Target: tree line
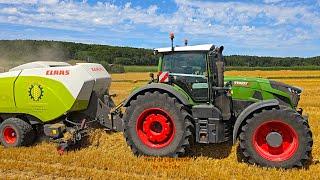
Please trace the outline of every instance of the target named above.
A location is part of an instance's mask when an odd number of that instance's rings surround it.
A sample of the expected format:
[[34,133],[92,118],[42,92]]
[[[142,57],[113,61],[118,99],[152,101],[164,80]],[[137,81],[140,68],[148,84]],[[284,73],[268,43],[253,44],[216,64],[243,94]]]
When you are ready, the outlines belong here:
[[[58,61],[79,60],[89,62],[95,62],[103,64],[134,65],[157,65],[158,57],[154,56],[152,50],[148,49],[128,47],[123,47],[104,45],[88,44],[68,42],[52,41],[21,40],[0,40],[0,59],[11,61],[24,61],[22,62],[45,60]],[[240,55],[225,56],[226,64],[228,66],[256,67],[293,66],[320,66],[320,56],[307,58],[293,57],[265,57]]]

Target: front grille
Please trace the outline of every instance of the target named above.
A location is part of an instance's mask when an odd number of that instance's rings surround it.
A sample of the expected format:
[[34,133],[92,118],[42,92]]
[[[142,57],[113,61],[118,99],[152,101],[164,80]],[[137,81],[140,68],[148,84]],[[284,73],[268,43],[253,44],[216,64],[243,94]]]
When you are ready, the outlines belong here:
[[[271,83],[272,88],[288,93],[290,95],[290,99],[294,107],[297,107],[300,99],[300,95],[302,91],[302,89],[288,85],[284,83],[279,82],[270,80],[270,85]],[[289,102],[283,97],[279,97],[281,96],[276,95],[277,99],[283,102],[284,103],[289,104]]]
[[288,93],[291,93],[288,88],[289,86],[287,84],[280,82],[270,80],[271,87],[278,90]]

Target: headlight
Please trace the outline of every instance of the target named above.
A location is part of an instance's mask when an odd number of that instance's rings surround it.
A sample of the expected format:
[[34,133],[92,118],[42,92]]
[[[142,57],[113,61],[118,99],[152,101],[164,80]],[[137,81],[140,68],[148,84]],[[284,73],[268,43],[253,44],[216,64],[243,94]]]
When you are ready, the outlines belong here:
[[288,87],[288,90],[292,93],[300,95],[302,91],[302,89],[297,87]]

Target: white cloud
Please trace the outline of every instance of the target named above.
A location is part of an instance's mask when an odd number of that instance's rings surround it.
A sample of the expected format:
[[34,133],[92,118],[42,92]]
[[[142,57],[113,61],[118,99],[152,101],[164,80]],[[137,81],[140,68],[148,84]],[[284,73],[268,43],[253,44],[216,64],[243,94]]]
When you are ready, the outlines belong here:
[[52,5],[56,4],[60,1],[58,0],[39,0],[39,3],[43,4]]
[[270,4],[271,3],[278,3],[284,1],[282,0],[264,0],[264,3]]
[[[12,7],[4,8],[0,10],[0,22],[58,29],[62,29],[86,32],[93,31],[97,28],[104,28],[112,31],[132,33],[138,26],[142,26],[146,28],[155,28],[162,32],[168,32],[172,31],[189,35],[196,38],[209,39],[226,39],[244,46],[279,47],[289,44],[297,45],[305,43],[305,41],[313,38],[320,39],[320,14],[314,11],[307,5],[290,7],[283,4],[279,5],[274,5],[282,0],[265,0],[265,4],[258,4],[234,2],[216,2],[187,0],[175,0],[178,8],[177,11],[171,14],[159,14],[157,5],[152,5],[146,8],[134,7],[131,3],[127,3],[123,6],[118,6],[114,4],[99,2],[93,5],[88,4],[87,1],[78,2],[69,0],[62,1],[54,0],[0,0],[0,4],[2,3],[12,5]],[[147,32],[139,32],[143,34]]]
[[[286,7],[285,5],[278,6],[272,5],[253,4],[229,2],[217,2],[213,3],[209,2],[191,1],[176,0],[179,7],[177,14],[180,16],[191,17],[197,17],[198,27],[204,24],[212,24],[205,29],[203,28],[192,28],[185,26],[183,26],[194,34],[198,34],[194,31],[200,31],[197,33],[206,33],[215,37],[224,37],[229,39],[240,40],[242,44],[254,46],[258,44],[263,44],[267,46],[274,44],[281,46],[290,44],[292,45],[306,43],[300,39],[312,39],[310,38],[320,39],[320,29],[316,27],[320,26],[320,15],[310,10],[313,7],[305,6]],[[307,28],[303,28],[302,31],[294,31],[293,27],[309,27]],[[183,21],[188,22],[187,18]]]
[[18,9],[13,7],[10,7],[6,8],[0,9],[0,12],[6,14],[17,14],[18,13]]
[[35,4],[39,1],[37,0],[0,0],[0,3],[7,4]]

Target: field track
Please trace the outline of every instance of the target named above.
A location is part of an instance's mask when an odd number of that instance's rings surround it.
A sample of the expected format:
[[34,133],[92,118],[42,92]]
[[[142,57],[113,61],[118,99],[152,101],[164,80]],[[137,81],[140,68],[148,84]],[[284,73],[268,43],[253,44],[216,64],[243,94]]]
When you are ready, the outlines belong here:
[[[94,130],[91,135],[82,147],[78,150],[69,152],[61,156],[56,153],[54,144],[42,141],[31,147],[6,149],[0,146],[0,177],[3,179],[9,178],[16,179],[32,179],[36,178],[43,179],[86,179],[90,178],[97,179],[164,179],[168,178],[173,179],[283,179],[320,179],[320,122],[320,71],[229,71],[226,75],[234,75],[258,77],[266,77],[297,86],[302,87],[304,91],[301,98],[300,105],[309,116],[310,125],[313,132],[314,141],[313,152],[313,159],[310,165],[305,169],[301,169],[283,170],[262,168],[245,164],[237,161],[236,146],[229,147],[227,143],[218,145],[202,146],[198,146],[194,147],[196,154],[192,157],[179,158],[175,159],[168,158],[136,157],[132,155],[130,150],[127,146],[121,133],[116,133],[110,134],[101,129]],[[111,88],[111,93],[119,94],[116,98],[117,103],[126,98],[134,86],[139,86],[145,84],[149,77],[148,73],[128,73],[126,74],[117,74],[111,75],[114,81]]]

